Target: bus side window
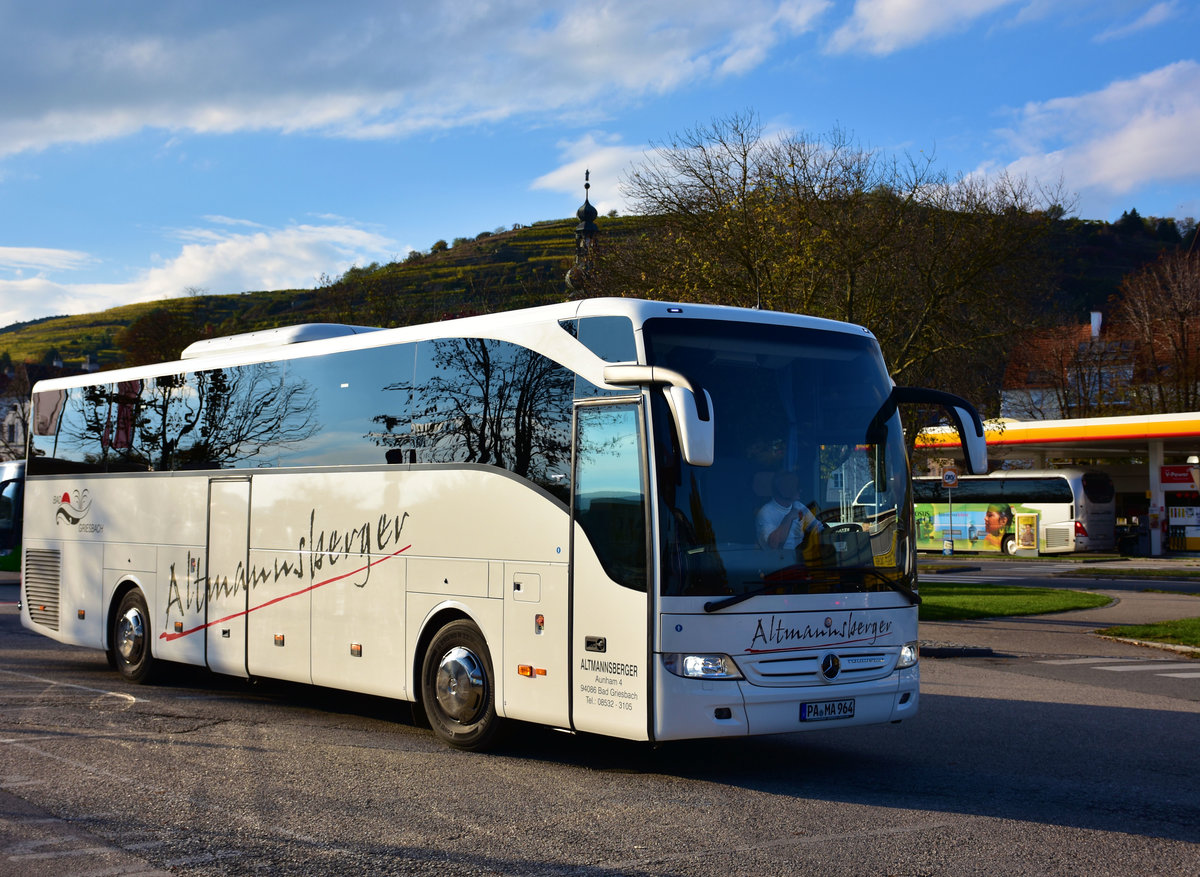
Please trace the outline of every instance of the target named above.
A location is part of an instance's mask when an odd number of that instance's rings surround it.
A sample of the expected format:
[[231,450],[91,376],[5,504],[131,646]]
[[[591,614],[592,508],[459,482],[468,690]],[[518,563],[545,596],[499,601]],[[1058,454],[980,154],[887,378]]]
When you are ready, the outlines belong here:
[[569,464],[573,373],[538,353],[513,343],[477,338],[451,338],[419,343],[413,395],[412,428],[418,463],[481,463],[501,467],[538,485],[565,502],[567,497],[565,472]]
[[642,468],[643,453],[640,441],[638,408],[632,405],[612,406],[584,406],[578,409],[574,513],[576,522],[582,527],[606,572],[617,583],[634,590],[645,591],[647,587],[646,564],[646,518]]

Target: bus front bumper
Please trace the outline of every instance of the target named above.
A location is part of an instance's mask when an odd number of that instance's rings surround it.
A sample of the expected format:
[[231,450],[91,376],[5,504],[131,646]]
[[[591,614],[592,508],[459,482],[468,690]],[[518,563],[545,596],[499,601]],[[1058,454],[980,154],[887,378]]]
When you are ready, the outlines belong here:
[[716,737],[776,734],[902,721],[916,715],[919,701],[919,665],[895,671],[883,678],[874,681],[824,685],[777,687],[755,686],[744,680],[731,681],[682,678],[667,671],[660,662],[657,667],[655,739],[660,741]]

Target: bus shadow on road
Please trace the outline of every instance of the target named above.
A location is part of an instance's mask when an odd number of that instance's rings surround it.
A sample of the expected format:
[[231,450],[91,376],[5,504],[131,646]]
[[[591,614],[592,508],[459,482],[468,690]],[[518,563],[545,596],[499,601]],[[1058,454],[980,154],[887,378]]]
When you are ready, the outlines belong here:
[[[1200,713],[923,693],[920,716],[902,724],[833,729],[774,736],[674,742],[653,745],[510,722],[498,746],[488,754],[455,753],[463,758],[503,758],[589,771],[672,776],[808,802],[829,802],[908,811],[941,812],[1200,843],[1200,756],[1194,742],[1200,738]],[[190,667],[172,666],[169,681],[148,687],[124,684],[95,653],[80,655],[81,660],[66,660],[72,677],[93,677],[96,686],[143,696],[155,691],[183,704],[217,700],[254,708],[260,704],[292,713],[317,711],[365,734],[396,734],[394,751],[430,751],[442,748],[410,703],[278,681],[249,682]],[[165,722],[158,697],[152,716]],[[39,676],[56,675],[43,661]]]
[[669,743],[657,748],[612,740],[576,738],[537,755],[592,769],[668,774],[797,799],[1007,819],[1089,830],[1108,831],[1195,843],[1200,842],[1200,760],[1194,742],[1200,738],[1200,713],[922,694],[922,715],[910,722],[767,737]]

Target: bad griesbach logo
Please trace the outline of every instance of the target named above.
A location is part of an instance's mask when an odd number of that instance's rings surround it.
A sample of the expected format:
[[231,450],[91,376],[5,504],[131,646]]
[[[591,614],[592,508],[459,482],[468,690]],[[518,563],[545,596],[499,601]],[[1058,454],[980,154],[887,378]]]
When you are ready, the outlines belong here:
[[64,492],[61,496],[56,498],[55,503],[57,507],[56,516],[56,524],[66,523],[70,525],[79,525],[87,515],[91,507],[92,502],[89,490],[85,488],[72,491]]

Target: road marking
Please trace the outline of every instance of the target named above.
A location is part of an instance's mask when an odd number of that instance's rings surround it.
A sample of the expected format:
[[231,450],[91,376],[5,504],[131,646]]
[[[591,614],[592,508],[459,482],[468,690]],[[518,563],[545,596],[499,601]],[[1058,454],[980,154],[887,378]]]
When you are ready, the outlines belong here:
[[[1130,672],[1147,671],[1163,677],[1183,679],[1200,679],[1200,669],[1194,661],[1179,663],[1165,660],[1143,659],[1132,663],[1126,658],[1101,657],[1058,659],[1042,659],[1036,663],[1059,666],[1089,666],[1094,669],[1115,672]],[[1188,668],[1179,672],[1165,672],[1176,668]],[[1110,666],[1118,663],[1121,666]]]
[[920,582],[927,583],[936,583],[940,580],[947,583],[980,584],[996,584],[1000,581],[994,576],[951,575],[948,574],[937,578],[925,577],[920,578]]
[[[107,847],[89,847],[87,848],[74,848],[54,851],[25,853],[19,852],[9,852],[7,858],[11,861],[25,861],[59,859],[82,856],[94,857],[112,853],[114,849]],[[80,840],[80,838],[67,836],[56,842]]]
[[118,692],[62,682],[33,675],[14,671],[0,669],[0,673],[55,686],[80,690],[94,693],[109,697],[121,698],[132,704],[137,702],[137,698],[126,693]]
[[1038,663],[1053,665],[1080,665],[1104,663],[1115,663],[1126,662],[1130,659],[1123,658],[1103,657],[1088,657],[1086,658],[1063,659],[1051,660],[1042,660]]

